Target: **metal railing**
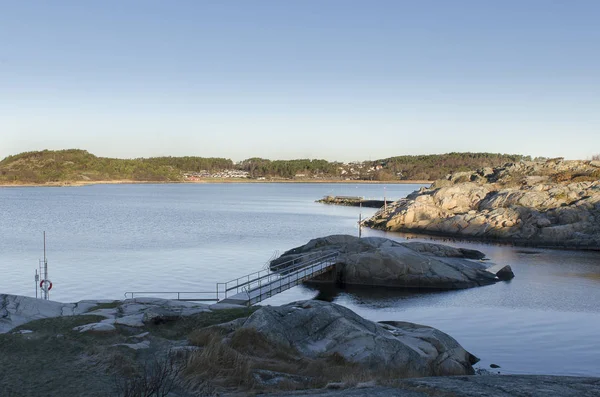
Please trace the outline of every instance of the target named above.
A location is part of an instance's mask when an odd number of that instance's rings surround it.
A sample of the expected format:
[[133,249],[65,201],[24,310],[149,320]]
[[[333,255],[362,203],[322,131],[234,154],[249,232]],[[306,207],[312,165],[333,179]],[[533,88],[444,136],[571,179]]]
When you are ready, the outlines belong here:
[[366,218],[361,221],[361,225],[362,224],[369,219],[375,218],[379,216],[384,216],[406,201],[409,201],[405,198],[403,198],[396,201],[397,205],[393,206],[391,204],[391,200],[388,205],[384,207],[382,207],[377,211],[370,218]]
[[311,279],[330,270],[331,266],[335,265],[338,253],[334,252],[318,258],[307,264],[298,264],[292,271],[286,272],[286,275],[275,278],[266,277],[262,280],[259,280],[257,285],[253,288],[245,287],[248,298],[248,304],[251,305],[255,304],[278,293],[280,293],[293,287],[306,280]]
[[[157,297],[153,295],[169,296],[163,299],[173,299],[183,301],[194,301],[217,302],[218,300],[218,296],[215,291],[207,292],[209,291],[199,292],[183,292],[179,291],[169,292],[171,291],[163,292],[158,292],[154,291],[150,292],[137,291],[135,292],[125,292],[125,298],[135,299],[135,295],[146,297]],[[198,295],[202,296],[201,298],[197,298],[191,295],[199,296]],[[212,297],[207,297],[212,294]]]
[[[250,304],[257,303],[257,301],[251,302],[257,298],[251,298],[249,293],[258,291],[259,302],[267,291],[271,292],[275,290],[279,293],[292,287],[307,279],[314,277],[327,271],[335,262],[339,252],[331,252],[326,254],[318,253],[313,253],[297,256],[292,259],[273,265],[268,268],[222,283],[216,283],[216,290],[208,291],[183,292],[179,291],[131,291],[124,294],[126,299],[135,299],[135,297],[158,297],[183,301],[217,302],[237,294],[246,292]],[[279,284],[275,286],[269,285],[279,280]]]
[[217,296],[220,300],[244,292],[248,293],[253,290],[261,287],[271,282],[303,268],[313,268],[317,265],[327,261],[332,261],[338,256],[338,252],[332,252],[327,254],[317,253],[312,253],[296,257],[288,261],[282,262],[272,266],[268,269],[261,270],[223,283],[217,283]]

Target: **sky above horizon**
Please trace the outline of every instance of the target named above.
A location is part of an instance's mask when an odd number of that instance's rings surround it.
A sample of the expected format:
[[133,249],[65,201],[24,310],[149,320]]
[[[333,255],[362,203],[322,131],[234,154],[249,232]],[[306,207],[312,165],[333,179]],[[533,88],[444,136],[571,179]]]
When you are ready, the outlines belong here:
[[230,158],[236,161],[255,156],[274,159],[311,158],[346,161],[376,159],[399,155],[478,151],[585,159],[600,153],[600,1],[567,0],[443,1],[353,1],[349,0],[255,1],[206,0],[202,1],[0,1],[0,158],[30,150],[80,148],[101,156],[126,158],[189,155]]

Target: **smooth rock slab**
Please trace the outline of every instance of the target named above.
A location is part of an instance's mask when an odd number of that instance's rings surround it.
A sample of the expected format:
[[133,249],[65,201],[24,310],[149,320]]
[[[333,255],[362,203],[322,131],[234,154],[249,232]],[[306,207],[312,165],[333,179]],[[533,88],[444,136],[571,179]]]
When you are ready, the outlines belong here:
[[300,301],[277,307],[266,306],[255,312],[245,320],[240,320],[222,325],[225,332],[238,328],[251,328],[261,333],[272,342],[297,349],[304,356],[315,358],[323,355],[340,354],[347,360],[373,368],[396,369],[399,376],[409,376],[462,375],[475,373],[471,365],[479,360],[461,347],[458,342],[446,334],[433,328],[416,324],[400,322],[376,323],[365,319],[346,308],[329,302],[313,301]]
[[114,322],[116,324],[123,325],[131,327],[142,327],[144,326],[143,317],[144,319],[144,314],[140,313],[141,314],[133,314],[115,319]]
[[16,295],[0,294],[0,333],[5,333],[18,326],[24,324],[33,320],[56,317],[78,315],[84,313],[93,307],[97,305],[97,301],[83,301],[79,303],[64,303],[47,300],[37,299],[30,297]]
[[107,318],[101,323],[110,324],[119,324],[134,327],[142,327],[144,316],[149,318],[161,313],[172,318],[192,315],[210,311],[209,305],[198,303],[155,298],[139,298],[122,301],[117,307],[90,310],[102,303],[113,303],[113,300],[86,300],[75,303],[65,303],[50,301],[24,296],[0,294],[0,333],[6,333],[16,327],[34,320],[48,318],[86,314],[100,315]]
[[334,276],[326,275],[315,280],[334,283],[391,287],[416,288],[460,289],[492,284],[498,281],[495,275],[485,270],[490,264],[484,264],[473,259],[482,259],[486,256],[478,251],[451,247],[440,244],[413,242],[400,242],[378,237],[359,238],[348,235],[334,235],[311,240],[306,244],[286,252],[279,258],[271,262],[271,268],[274,269],[286,262],[294,260],[296,264],[301,263],[308,254],[322,255],[332,252],[339,252]]
[[131,349],[136,350],[148,349],[150,346],[150,341],[145,340],[138,343],[130,344],[125,343],[115,344],[112,346],[116,347],[123,346]]
[[80,326],[76,327],[73,328],[74,331],[77,331],[81,333],[88,332],[112,332],[116,331],[116,328],[112,324],[100,322],[101,323],[93,323]]

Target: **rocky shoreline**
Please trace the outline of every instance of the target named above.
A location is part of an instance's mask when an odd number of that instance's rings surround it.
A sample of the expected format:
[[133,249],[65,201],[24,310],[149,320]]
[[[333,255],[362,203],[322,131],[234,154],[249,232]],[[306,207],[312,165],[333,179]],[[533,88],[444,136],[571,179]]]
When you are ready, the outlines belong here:
[[400,321],[372,322],[339,305],[318,301],[302,301],[276,307],[247,308],[230,305],[210,305],[153,298],[141,298],[122,301],[83,301],[76,303],[62,303],[0,293],[0,391],[2,396],[56,396],[73,395],[104,396],[147,395],[153,387],[166,397],[263,395],[268,396],[403,396],[408,397],[449,396],[597,396],[600,392],[600,378],[556,376],[493,375],[486,370],[475,376],[472,364],[478,360],[450,336],[434,328]]
[[462,172],[449,175],[444,179],[436,181],[428,188],[423,188],[389,205],[386,210],[382,210],[363,222],[364,226],[389,231],[407,232],[494,242],[503,242],[517,245],[539,247],[600,250],[600,161],[567,161],[556,159],[543,162],[523,162],[502,167],[481,169],[473,172]]
[[[176,396],[194,396],[200,387],[210,395],[227,393],[270,392],[321,387],[334,383],[352,386],[365,381],[379,382],[410,377],[470,375],[475,373],[472,366],[478,359],[447,334],[428,326],[398,321],[372,322],[337,304],[318,301],[302,301],[276,307],[249,308],[222,304],[210,305],[153,298],[140,298],[121,301],[83,301],[75,303],[63,303],[13,295],[0,295],[0,383],[7,395],[109,395],[111,391],[110,379],[116,377],[127,387],[137,383],[168,382]],[[35,372],[31,366],[43,359],[45,365],[44,373]],[[85,392],[92,384],[96,390]]]

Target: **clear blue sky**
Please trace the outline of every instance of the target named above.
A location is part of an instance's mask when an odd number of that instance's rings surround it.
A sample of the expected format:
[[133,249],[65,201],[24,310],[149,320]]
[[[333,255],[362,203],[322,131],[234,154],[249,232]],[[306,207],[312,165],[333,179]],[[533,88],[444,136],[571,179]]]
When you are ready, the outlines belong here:
[[41,149],[82,148],[100,156],[131,157],[166,155],[220,156],[239,160],[252,156],[275,158],[323,158],[331,160],[366,160],[404,154],[443,153],[453,151],[487,151],[585,159],[600,152],[600,1],[557,0],[447,1],[351,1],[347,0],[209,1],[0,1],[0,156]]

